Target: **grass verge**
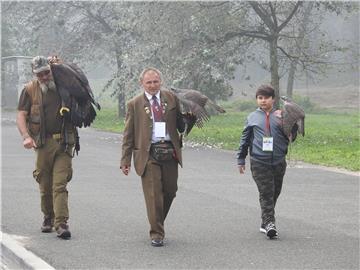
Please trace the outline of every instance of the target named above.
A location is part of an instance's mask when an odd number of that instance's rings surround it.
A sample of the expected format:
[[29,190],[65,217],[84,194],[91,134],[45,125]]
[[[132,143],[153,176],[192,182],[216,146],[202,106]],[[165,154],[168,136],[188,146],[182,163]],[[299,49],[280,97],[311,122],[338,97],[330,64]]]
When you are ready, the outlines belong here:
[[[337,113],[323,113],[321,114],[307,114],[305,121],[305,137],[299,136],[297,140],[292,145],[290,151],[291,158],[310,163],[328,166],[334,166],[354,171],[360,171],[360,150],[359,135],[360,119],[358,113],[351,113],[347,114]],[[213,146],[229,150],[234,150],[234,155],[238,147],[245,120],[248,113],[240,112],[230,112],[223,115],[213,116],[203,129],[194,128],[190,134],[185,140],[196,142],[200,144]],[[123,119],[118,119],[115,109],[109,109],[105,108],[100,111],[96,120],[93,126],[98,129],[116,132],[122,132],[124,125]]]

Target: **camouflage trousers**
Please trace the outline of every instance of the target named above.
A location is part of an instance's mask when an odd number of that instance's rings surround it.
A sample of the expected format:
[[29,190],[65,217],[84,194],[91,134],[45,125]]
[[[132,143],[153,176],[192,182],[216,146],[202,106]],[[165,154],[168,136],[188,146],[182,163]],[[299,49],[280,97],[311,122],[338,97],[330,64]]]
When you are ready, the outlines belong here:
[[266,225],[267,223],[271,222],[275,222],[275,206],[278,198],[280,194],[282,188],[283,178],[285,174],[287,164],[285,160],[276,165],[268,165],[252,160],[251,161],[251,170],[253,178],[257,186],[259,193],[259,197],[261,212],[262,223]]
[[40,148],[36,150],[37,156],[36,163],[36,167],[33,173],[34,178],[39,184],[41,203],[41,209],[45,218],[51,218],[54,222],[54,227],[57,228],[62,223],[66,223],[69,217],[67,183],[72,179],[72,158],[71,154],[72,146],[66,153],[63,147],[58,140],[51,138],[47,138],[45,144]]

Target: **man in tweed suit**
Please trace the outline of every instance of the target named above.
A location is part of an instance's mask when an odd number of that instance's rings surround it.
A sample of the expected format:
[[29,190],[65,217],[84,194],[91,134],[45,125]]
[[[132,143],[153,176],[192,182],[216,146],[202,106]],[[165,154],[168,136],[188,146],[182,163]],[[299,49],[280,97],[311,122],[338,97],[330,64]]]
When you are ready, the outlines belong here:
[[[131,165],[131,159],[133,154],[134,165],[136,173],[141,176],[143,189],[150,226],[150,230],[151,246],[163,246],[163,240],[165,235],[164,228],[164,222],[177,191],[178,165],[182,166],[182,162],[181,145],[178,132],[183,132],[186,127],[181,117],[180,107],[178,99],[172,92],[165,90],[160,90],[162,82],[160,71],[154,68],[147,68],[140,74],[140,83],[144,90],[144,92],[130,100],[127,105],[127,110],[124,133],[123,134],[122,155],[120,167],[124,174],[128,175]],[[160,145],[165,147],[165,153],[161,152],[157,157],[157,151]]]

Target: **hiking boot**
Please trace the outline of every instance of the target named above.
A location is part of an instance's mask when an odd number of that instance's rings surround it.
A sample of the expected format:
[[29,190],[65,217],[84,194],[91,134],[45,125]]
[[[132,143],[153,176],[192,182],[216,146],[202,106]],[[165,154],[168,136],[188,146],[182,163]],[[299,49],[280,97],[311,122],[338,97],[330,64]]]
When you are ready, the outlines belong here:
[[41,227],[41,232],[46,233],[52,232],[53,226],[53,222],[52,218],[44,218],[44,220]]
[[71,231],[70,233],[69,229],[68,225],[67,225],[63,223],[62,224],[61,223],[57,229],[57,237],[64,239],[69,239],[71,236]]
[[266,226],[265,228],[266,230],[266,236],[270,238],[271,239],[277,236],[278,236],[278,234],[275,224],[273,222],[269,222]]

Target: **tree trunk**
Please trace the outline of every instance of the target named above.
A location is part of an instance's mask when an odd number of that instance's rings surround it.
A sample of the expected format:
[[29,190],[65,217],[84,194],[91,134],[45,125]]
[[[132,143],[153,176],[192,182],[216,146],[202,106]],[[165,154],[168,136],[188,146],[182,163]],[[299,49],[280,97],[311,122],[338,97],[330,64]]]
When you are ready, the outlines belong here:
[[[123,83],[119,83],[118,86],[118,93],[117,97],[118,105],[118,118],[125,117],[126,111],[125,89],[125,88]],[[117,70],[117,76],[120,77],[120,73],[122,69],[122,60],[121,58],[122,54],[121,50],[117,48],[116,50]]]
[[125,117],[126,112],[125,95],[124,90],[121,89],[122,87],[120,86],[120,91],[119,89],[118,96],[118,117],[120,118]]
[[[311,11],[314,5],[314,2],[307,2],[301,24],[299,27],[298,37],[296,41],[297,45],[294,51],[295,51],[295,56],[296,56],[300,55],[303,45],[306,32],[308,23],[309,23],[309,18],[311,14]],[[292,98],[293,94],[293,88],[295,77],[296,69],[298,62],[295,60],[291,60],[291,61],[288,78],[287,87],[287,96],[291,98]]]
[[297,63],[294,59],[293,61],[291,61],[289,72],[287,86],[287,90],[286,94],[288,98],[289,97],[292,98],[293,94],[293,88],[295,75]]
[[275,91],[275,101],[274,106],[277,110],[279,107],[279,99],[280,87],[278,69],[279,71],[278,64],[277,44],[277,36],[276,36],[269,42],[270,44],[270,62],[271,80],[271,84]]

